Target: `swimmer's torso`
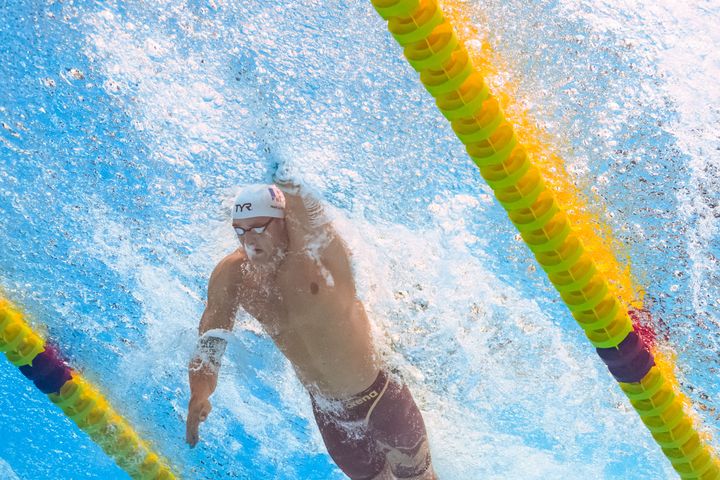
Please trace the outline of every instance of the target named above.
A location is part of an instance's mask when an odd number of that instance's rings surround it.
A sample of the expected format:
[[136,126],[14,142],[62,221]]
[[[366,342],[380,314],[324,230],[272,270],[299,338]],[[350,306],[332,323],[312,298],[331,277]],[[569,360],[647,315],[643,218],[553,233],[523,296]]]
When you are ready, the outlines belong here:
[[322,258],[307,252],[289,252],[274,274],[264,274],[249,263],[241,250],[236,252],[238,273],[243,279],[239,302],[241,307],[258,320],[293,365],[301,381],[309,388],[331,397],[346,397],[361,391],[373,382],[378,371],[368,320],[361,302],[357,299],[352,274],[345,251],[338,238],[325,248]]

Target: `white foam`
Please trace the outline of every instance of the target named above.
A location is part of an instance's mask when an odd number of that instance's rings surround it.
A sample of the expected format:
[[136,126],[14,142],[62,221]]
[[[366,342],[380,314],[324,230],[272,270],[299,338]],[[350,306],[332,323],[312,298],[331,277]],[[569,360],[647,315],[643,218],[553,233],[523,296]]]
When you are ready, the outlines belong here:
[[[674,258],[690,260],[680,273],[675,266],[658,265],[679,278],[689,275],[689,308],[678,298],[675,306],[681,313],[667,312],[668,316],[683,317],[672,325],[671,338],[683,364],[681,374],[692,372],[707,379],[707,383],[694,386],[703,393],[695,401],[703,401],[702,396],[716,399],[717,388],[711,386],[712,374],[707,374],[708,362],[715,362],[720,345],[716,333],[720,327],[720,317],[717,299],[720,295],[720,266],[717,261],[720,238],[720,138],[717,133],[720,129],[720,86],[717,79],[720,74],[720,27],[720,8],[710,2],[699,0],[680,2],[669,0],[654,1],[603,0],[579,2],[562,1],[567,15],[584,19],[595,30],[612,32],[654,69],[651,73],[655,83],[643,85],[644,95],[673,113],[672,122],[657,122],[657,130],[671,134],[679,153],[663,152],[671,169],[676,180],[669,182],[658,175],[658,181],[666,181],[664,187],[674,193],[678,202],[679,231],[663,232],[685,245],[686,253],[673,252]],[[667,287],[670,297],[680,297],[678,284]],[[650,171],[662,173],[661,163],[645,167]],[[635,228],[640,241],[647,241],[640,228]],[[638,162],[647,162],[641,149]]]
[[[601,478],[605,469],[615,461],[612,451],[597,450],[591,463],[579,458],[576,437],[592,435],[599,445],[619,444],[631,437],[647,444],[642,426],[633,413],[616,406],[623,402],[613,381],[591,352],[584,352],[573,346],[582,340],[578,329],[568,333],[546,316],[534,300],[527,300],[485,268],[468,247],[475,242],[459,220],[482,205],[477,199],[462,194],[439,198],[429,207],[443,230],[415,231],[396,225],[372,225],[357,217],[350,222],[334,217],[353,251],[360,293],[374,324],[376,341],[386,360],[402,369],[426,418],[438,472],[442,478],[553,478],[583,476]],[[512,435],[507,428],[518,428],[518,417],[525,418],[528,427]],[[547,437],[548,447],[528,439],[534,436]],[[603,423],[583,421],[588,411]]]
[[[173,36],[169,36],[156,24],[139,29],[108,10],[86,15],[84,21],[89,33],[86,55],[97,63],[107,78],[104,84],[106,91],[117,99],[123,110],[133,118],[133,123],[139,131],[148,133],[149,148],[154,161],[193,170],[193,154],[208,152],[220,162],[236,163],[231,146],[244,139],[236,137],[238,125],[253,123],[252,117],[239,101],[228,102],[219,91],[226,83],[222,68],[228,62],[226,58],[205,58],[201,49],[183,52]],[[151,7],[163,11],[160,5]]]
[[12,468],[4,459],[0,458],[0,478],[7,480],[21,480],[17,475]]
[[[626,410],[617,388],[577,330],[566,331],[537,304],[498,277],[477,251],[491,238],[470,225],[470,218],[489,209],[490,196],[438,193],[427,210],[431,226],[421,231],[366,219],[358,203],[351,215],[328,208],[353,253],[359,292],[372,319],[376,342],[386,360],[403,371],[426,417],[436,464],[442,478],[587,477],[599,479],[615,460],[611,446],[633,442],[644,449],[651,441],[636,416]],[[236,101],[223,94],[222,54],[206,56],[202,46],[183,49],[157,25],[142,25],[105,10],[84,19],[89,31],[87,53],[107,78],[102,83],[148,142],[155,167],[171,166],[188,170],[188,178],[198,187],[224,178],[203,178],[195,171],[194,156],[211,155],[210,166],[238,167],[235,138],[254,131],[262,105],[250,93]],[[224,218],[209,219],[186,208],[188,224],[169,232],[158,226],[146,234],[155,239],[163,261],[152,263],[136,251],[144,242],[124,235],[123,218],[109,219],[102,204],[97,210],[98,223],[88,253],[119,274],[142,306],[142,321],[146,323],[147,350],[126,350],[123,384],[157,376],[157,369],[178,376],[194,347],[196,329],[204,299],[178,276],[204,277],[221,257],[237,245]],[[294,467],[283,462],[283,457],[324,452],[305,393],[290,368],[253,321],[244,318],[225,358],[213,413],[200,434],[241,453],[244,445],[228,438],[235,422],[262,445],[263,461],[281,464],[287,478],[294,478]],[[319,143],[308,146],[299,139],[291,139],[275,153],[292,161],[312,188],[327,192],[336,188],[366,196],[382,188],[364,184],[364,164],[348,168],[347,153],[336,148],[338,133],[328,128],[324,118],[309,117],[297,123],[294,133],[305,129]],[[257,16],[241,27],[244,34],[253,35],[260,48],[274,49],[281,40],[266,24],[278,13],[270,11]],[[189,256],[176,258],[161,249],[175,235],[196,239]],[[617,117],[600,119],[599,137],[612,141]],[[602,16],[602,5],[591,14],[607,28],[621,28],[624,24]],[[297,58],[283,59],[289,79],[301,67]],[[279,94],[279,101],[301,101],[291,85]],[[263,387],[279,396],[279,404],[269,403],[256,389]],[[181,419],[187,407],[174,398],[174,409]],[[327,53],[351,63],[341,47]],[[302,442],[307,433],[299,419],[310,424],[311,445]],[[188,36],[195,35],[191,22],[178,22]],[[385,155],[371,152],[374,142],[363,142],[364,155]],[[258,352],[242,343],[257,337]],[[579,176],[587,167],[578,163],[571,168]],[[622,115],[623,104],[615,103],[613,115]],[[223,196],[227,210],[233,195]],[[258,65],[258,75],[269,75]],[[254,360],[260,367],[247,368]],[[592,454],[579,450],[593,447]]]

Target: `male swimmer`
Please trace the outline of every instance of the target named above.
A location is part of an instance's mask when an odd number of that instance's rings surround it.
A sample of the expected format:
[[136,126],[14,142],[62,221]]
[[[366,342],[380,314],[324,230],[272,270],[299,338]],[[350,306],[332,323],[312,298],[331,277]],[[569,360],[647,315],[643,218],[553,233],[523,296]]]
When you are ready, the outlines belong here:
[[278,347],[290,361],[310,396],[316,421],[329,454],[341,470],[352,479],[397,479],[435,480],[424,422],[408,388],[385,368],[378,359],[372,340],[369,322],[362,303],[358,300],[347,248],[324,216],[319,202],[293,185],[282,183],[284,193],[275,184],[244,186],[237,197],[232,214],[232,224],[241,246],[218,263],[209,280],[207,305],[200,321],[198,347],[189,365],[190,400],[188,410],[186,440],[192,447],[199,441],[198,426],[212,410],[209,398],[216,387],[219,368],[227,342],[222,337],[232,330],[237,311],[241,307],[259,321]]

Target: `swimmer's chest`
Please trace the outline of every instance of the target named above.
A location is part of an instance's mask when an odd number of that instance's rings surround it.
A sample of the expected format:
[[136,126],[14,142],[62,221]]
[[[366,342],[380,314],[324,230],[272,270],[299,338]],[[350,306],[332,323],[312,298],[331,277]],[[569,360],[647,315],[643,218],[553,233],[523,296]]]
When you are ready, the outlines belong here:
[[325,318],[333,313],[343,301],[343,296],[335,285],[333,276],[327,271],[323,272],[321,268],[312,258],[297,256],[286,259],[274,277],[251,282],[241,295],[241,306],[251,315],[267,326],[287,323],[308,316],[317,319]]
[[306,255],[295,255],[286,259],[279,270],[276,278],[278,289],[286,306],[290,308],[312,303],[317,305],[332,300],[337,294],[335,283],[335,279],[326,266]]

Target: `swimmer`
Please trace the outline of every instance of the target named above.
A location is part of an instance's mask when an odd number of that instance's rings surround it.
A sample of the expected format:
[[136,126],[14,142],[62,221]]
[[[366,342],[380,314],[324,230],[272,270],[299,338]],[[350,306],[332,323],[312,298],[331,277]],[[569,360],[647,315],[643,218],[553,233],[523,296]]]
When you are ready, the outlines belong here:
[[235,200],[232,215],[232,224],[241,246],[219,262],[210,276],[207,305],[200,321],[198,347],[189,365],[190,400],[188,410],[186,440],[191,447],[199,441],[199,424],[207,418],[211,410],[209,398],[215,389],[227,334],[233,327],[237,312],[241,308],[257,319],[292,365],[301,382],[309,393],[315,418],[328,452],[340,469],[351,479],[397,479],[435,480],[424,421],[407,386],[395,377],[379,360],[372,341],[369,321],[362,303],[358,300],[347,247],[324,216],[320,203],[294,184],[278,182],[282,190],[276,184],[244,186]]

